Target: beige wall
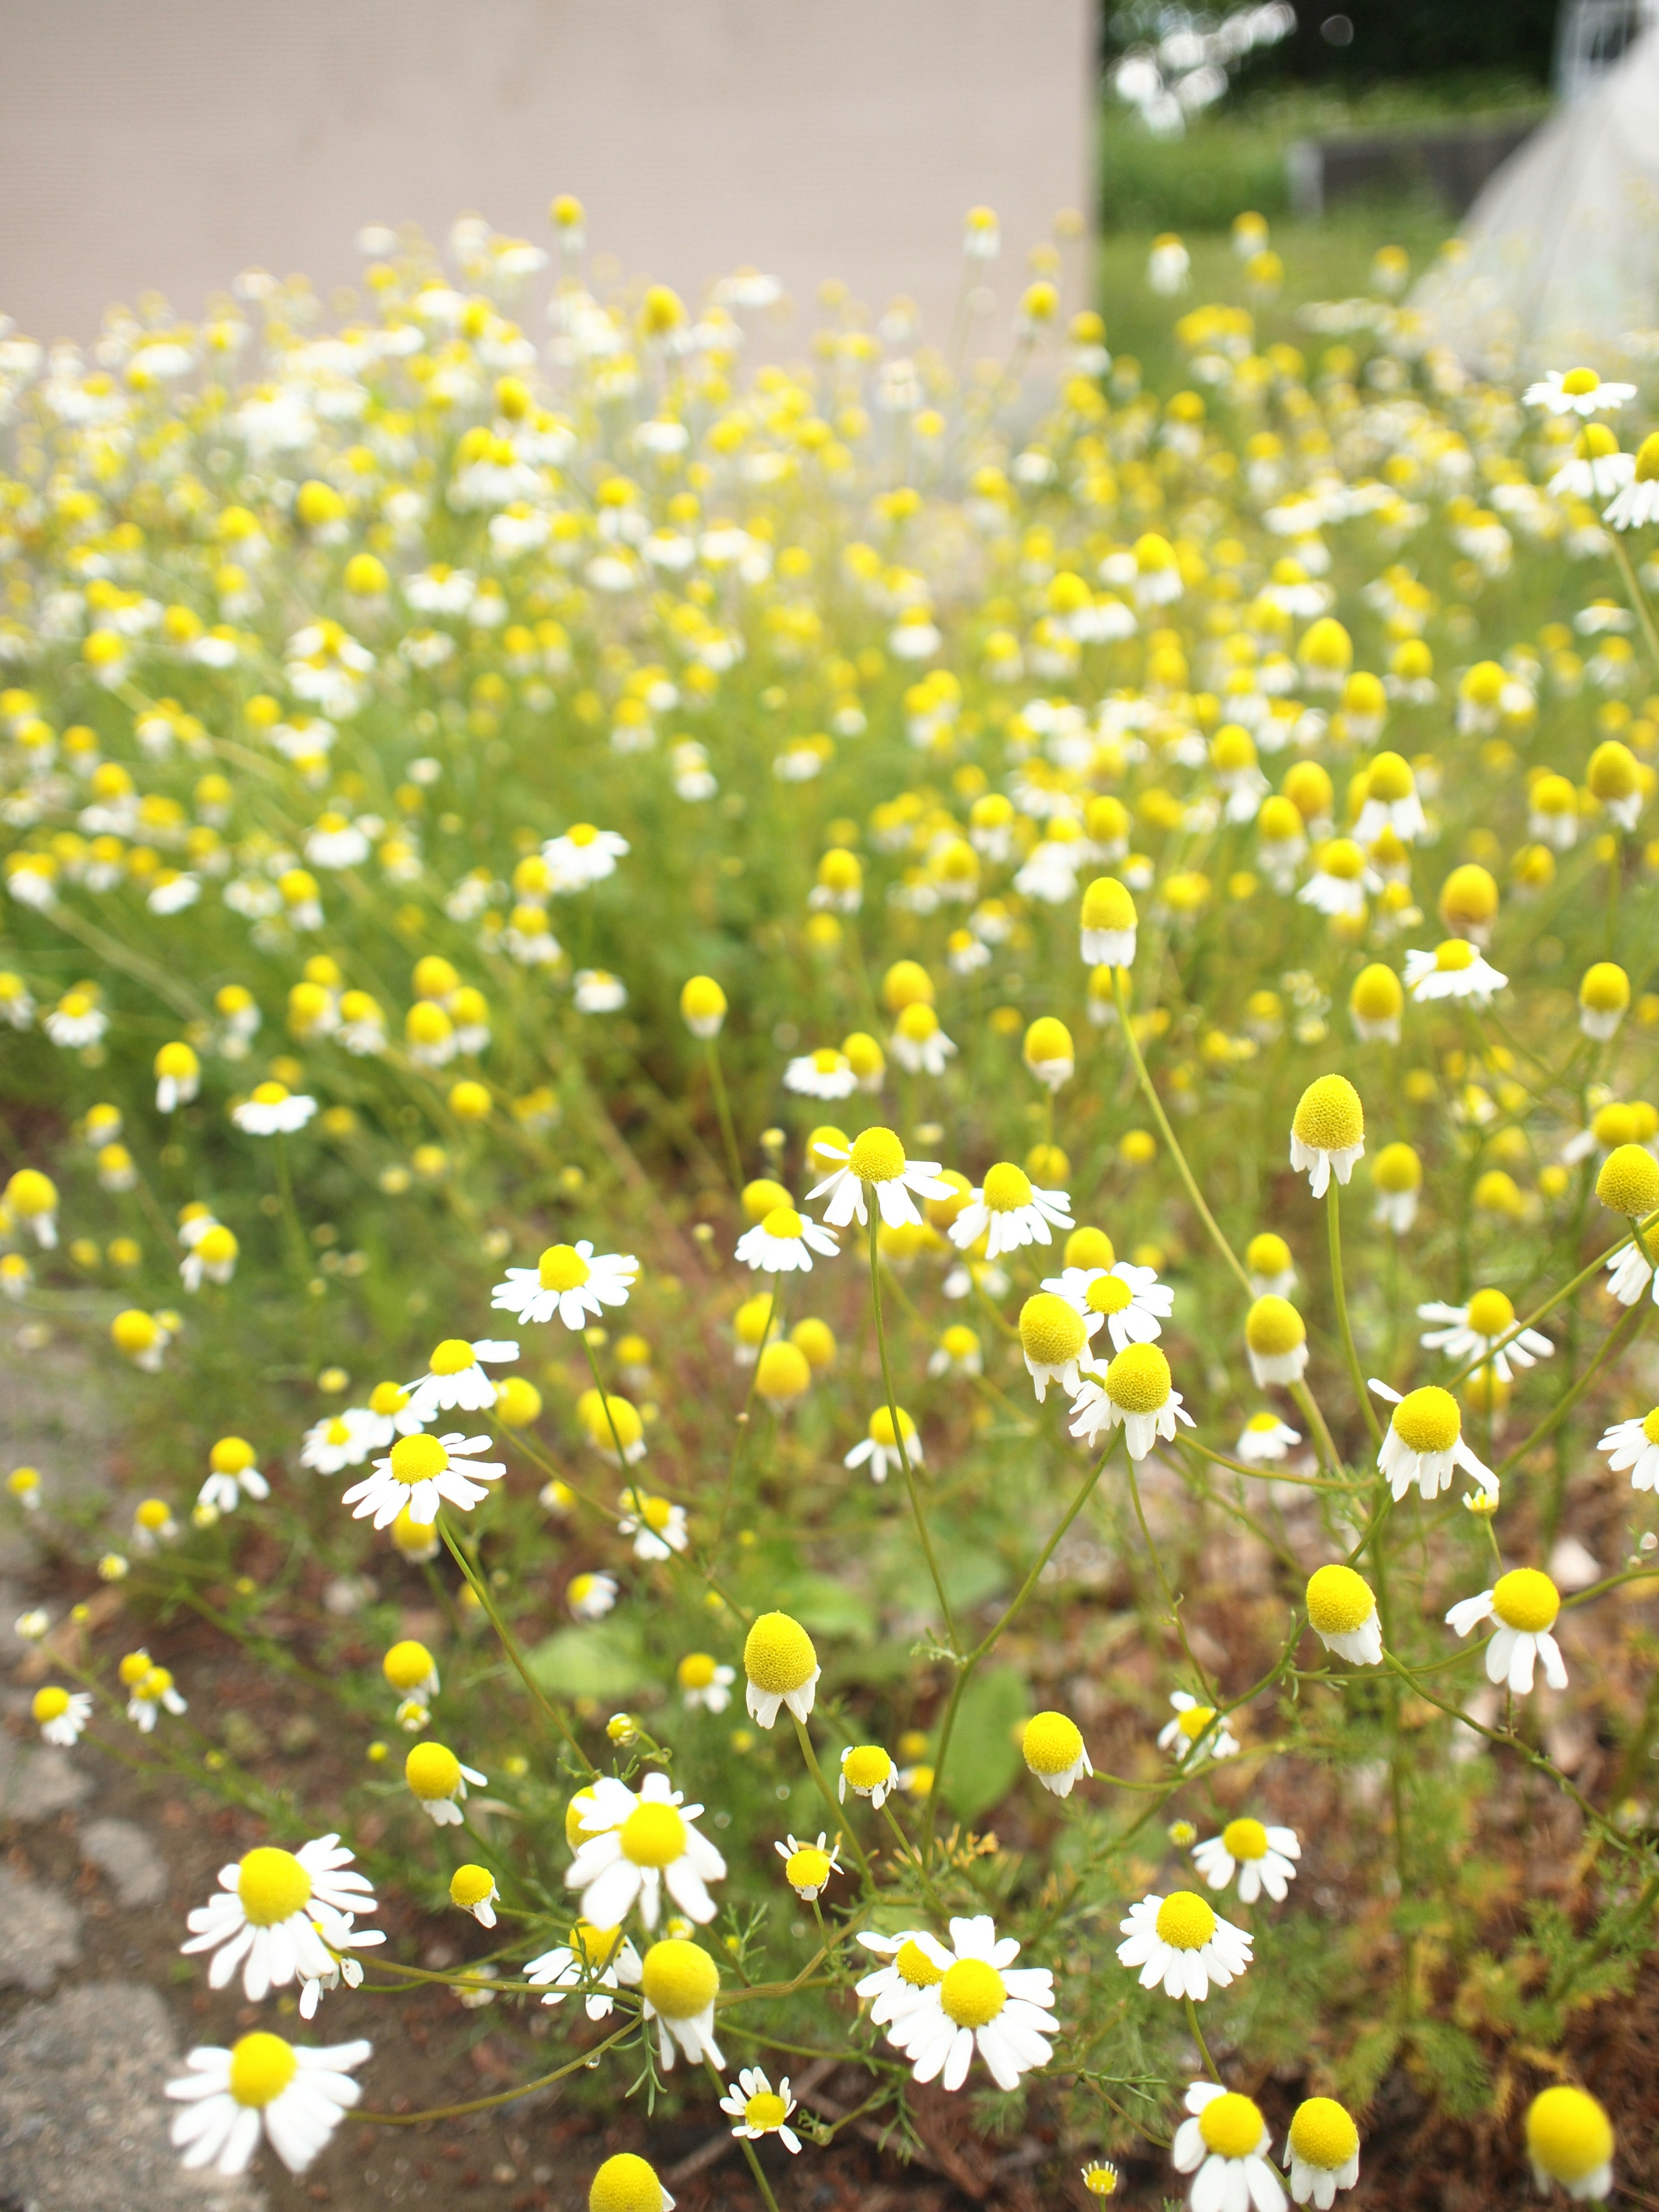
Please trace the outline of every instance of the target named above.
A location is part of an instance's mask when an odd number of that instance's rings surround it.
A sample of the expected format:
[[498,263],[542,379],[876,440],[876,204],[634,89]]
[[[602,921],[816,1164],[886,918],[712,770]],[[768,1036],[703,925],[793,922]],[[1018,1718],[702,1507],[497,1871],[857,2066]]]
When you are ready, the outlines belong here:
[[1002,216],[1006,252],[989,274],[1000,321],[1012,307],[1028,248],[1063,207],[1091,209],[1093,0],[0,0],[0,310],[39,339],[91,337],[107,303],[159,289],[186,318],[246,265],[307,272],[324,291],[358,275],[358,227],[414,219],[435,237],[462,211],[544,245],[551,194],[574,191],[588,204],[590,245],[694,295],[708,278],[751,262],[803,296],[821,276],[840,276],[877,307],[900,291],[917,296],[937,333],[956,294],[962,214],[983,201]]

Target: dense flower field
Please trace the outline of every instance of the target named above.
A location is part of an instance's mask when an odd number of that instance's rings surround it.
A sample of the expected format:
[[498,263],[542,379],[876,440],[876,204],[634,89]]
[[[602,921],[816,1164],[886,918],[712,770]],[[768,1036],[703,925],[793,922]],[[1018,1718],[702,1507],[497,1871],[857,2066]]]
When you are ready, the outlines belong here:
[[[1655,1584],[1659,964],[1659,647],[1644,592],[1659,471],[1637,392],[1569,363],[1522,394],[1473,384],[1424,340],[1385,250],[1370,295],[1288,318],[1263,226],[1240,222],[1242,304],[1172,305],[1188,386],[1152,394],[1042,252],[1002,356],[968,358],[994,218],[969,217],[963,313],[944,350],[827,288],[798,363],[750,367],[776,288],[740,276],[694,314],[665,289],[594,296],[575,204],[558,202],[550,343],[512,319],[539,252],[464,224],[445,266],[413,240],[372,240],[361,313],[334,328],[305,287],[251,276],[198,326],[117,316],[90,358],[0,335],[4,1291],[21,1354],[92,1340],[131,1404],[125,1500],[75,1503],[50,1465],[12,1473],[9,1495],[86,1604],[28,1617],[41,1734],[188,1773],[262,1824],[180,1933],[226,2022],[173,2089],[187,2162],[309,2164],[348,2109],[389,2124],[399,2012],[373,1996],[435,1977],[550,2030],[534,2080],[726,2115],[769,2205],[854,2121],[908,2142],[913,2082],[971,2092],[988,2132],[1040,2114],[1054,2188],[1110,2197],[1126,2155],[1203,2212],[1392,2191],[1368,2116],[1398,2069],[1449,2116],[1489,2120],[1544,2185],[1600,2201],[1643,2129],[1585,2083],[1574,2022],[1635,1980],[1659,1903]],[[240,1758],[216,1685],[151,1659],[183,1610],[313,1705],[359,1778],[337,1802],[298,1806]],[[374,1924],[389,1895],[471,1936],[467,1963],[434,1970]],[[592,2177],[594,2212],[657,2212],[672,2198],[629,2151]],[[826,2114],[788,2084],[823,2056],[863,2069],[864,2101]],[[1175,300],[1188,262],[1166,239],[1147,279]],[[244,1998],[276,2023],[228,2039]]]

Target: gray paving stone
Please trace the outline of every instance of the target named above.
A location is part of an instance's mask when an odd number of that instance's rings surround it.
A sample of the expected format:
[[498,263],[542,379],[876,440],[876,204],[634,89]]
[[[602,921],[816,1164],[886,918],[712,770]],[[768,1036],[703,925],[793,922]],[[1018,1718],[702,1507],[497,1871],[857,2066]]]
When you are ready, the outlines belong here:
[[65,1992],[49,2002],[31,2004],[0,2033],[0,2199],[24,2212],[265,2212],[265,2193],[251,2179],[186,2173],[167,2138],[170,2109],[163,2093],[165,2081],[181,2070],[179,2045],[162,2000],[154,1989],[130,1983],[94,1983]]
[[37,1822],[85,1802],[96,1788],[89,1762],[103,1755],[82,1747],[76,1753],[43,1745],[21,1744],[5,1728],[0,1728],[0,1821]]
[[0,1986],[19,1986],[35,1994],[46,1994],[52,1989],[59,1968],[78,1962],[81,1955],[79,1911],[63,1893],[0,1869],[0,1926],[7,1931],[0,1949]]
[[89,1821],[79,1831],[80,1856],[106,1876],[122,1906],[131,1909],[160,1904],[167,1892],[167,1875],[165,1862],[144,1831],[131,1820],[112,1817]]

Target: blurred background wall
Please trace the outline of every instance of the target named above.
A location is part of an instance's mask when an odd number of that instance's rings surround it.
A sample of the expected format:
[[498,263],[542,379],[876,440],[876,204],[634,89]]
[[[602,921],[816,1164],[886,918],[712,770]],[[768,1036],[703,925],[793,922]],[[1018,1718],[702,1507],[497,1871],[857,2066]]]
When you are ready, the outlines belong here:
[[551,195],[571,191],[586,202],[592,246],[695,297],[707,280],[750,263],[803,297],[821,277],[837,276],[878,309],[896,293],[917,298],[936,336],[948,319],[960,277],[962,218],[970,204],[990,204],[1001,216],[1006,258],[989,272],[1000,312],[1012,312],[1027,246],[1047,236],[1058,210],[1092,210],[1099,27],[1094,0],[0,0],[0,310],[40,340],[92,337],[108,304],[158,289],[187,318],[246,266],[308,273],[322,293],[359,275],[358,228],[415,220],[436,239],[465,211],[544,246]]

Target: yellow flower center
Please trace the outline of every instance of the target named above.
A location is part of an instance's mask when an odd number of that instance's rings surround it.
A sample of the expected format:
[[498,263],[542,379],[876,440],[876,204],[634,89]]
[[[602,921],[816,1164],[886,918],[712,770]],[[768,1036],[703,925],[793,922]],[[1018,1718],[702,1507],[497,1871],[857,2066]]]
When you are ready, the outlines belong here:
[[817,1847],[807,1846],[796,1850],[787,1861],[785,1869],[787,1881],[796,1889],[821,1889],[829,1880],[831,1868],[828,1854]]
[[1064,1773],[1075,1766],[1084,1753],[1083,1739],[1075,1723],[1065,1714],[1046,1711],[1033,1717],[1026,1724],[1023,1740],[1023,1753],[1029,1769],[1041,1776]]
[[579,847],[585,847],[594,842],[598,836],[597,829],[593,825],[585,823],[580,823],[572,826],[567,832],[568,842]]
[[383,1661],[383,1671],[388,1683],[394,1688],[405,1692],[410,1691],[428,1680],[434,1670],[434,1663],[428,1650],[418,1641],[407,1639],[398,1642],[388,1650]]
[[920,1943],[911,1937],[902,1944],[895,1958],[895,1967],[901,1979],[911,1987],[921,1988],[933,1986],[944,1979],[945,1972]]
[[1125,1413],[1144,1414],[1156,1412],[1166,1404],[1170,1395],[1170,1370],[1167,1358],[1155,1344],[1136,1344],[1127,1346],[1109,1363],[1104,1384],[1110,1401]]
[[758,1616],[749,1630],[744,1644],[744,1660],[747,1679],[763,1692],[782,1696],[798,1689],[811,1677],[817,1665],[815,1647],[810,1636],[799,1622],[783,1613],[775,1612]]
[[1640,1144],[1630,1143],[1618,1146],[1603,1162],[1596,1181],[1596,1195],[1605,1207],[1631,1218],[1642,1217],[1659,1207],[1659,1164]]
[[1354,1086],[1340,1074],[1328,1074],[1319,1079],[1304,1091],[1293,1119],[1293,1133],[1306,1147],[1322,1151],[1342,1151],[1363,1141],[1364,1126],[1363,1105]]
[[1028,1357],[1040,1365],[1060,1366],[1076,1358],[1087,1340],[1084,1322],[1073,1307],[1055,1293],[1039,1291],[1024,1301],[1018,1323],[1022,1346]]
[[472,1346],[465,1340],[444,1340],[434,1349],[431,1356],[430,1372],[435,1376],[452,1376],[464,1372],[476,1363]]
[[978,1959],[958,1960],[944,1975],[939,1995],[942,2009],[957,2026],[977,2030],[995,2019],[1006,2002],[1007,1992],[1001,1976],[992,1966]]
[[1123,933],[1137,928],[1138,915],[1133,897],[1122,883],[1115,878],[1104,877],[1093,880],[1085,889],[1082,902],[1081,927],[1091,932]]
[[1310,2166],[1328,2172],[1345,2166],[1358,2153],[1358,2139],[1356,2126],[1346,2110],[1333,2100],[1318,2097],[1304,2100],[1293,2117],[1288,2134],[1292,2154]]
[[659,2014],[670,2020],[694,2018],[712,2006],[720,1985],[719,1970],[712,1956],[694,1942],[683,1938],[667,1938],[651,1946],[642,1963],[642,1987],[644,1996]]
[[604,2161],[594,2176],[588,2197],[589,2212],[662,2212],[665,2195],[655,2171],[647,2161],[635,2154],[617,2154]]
[[1649,1444],[1659,1445],[1659,1406],[1656,1406],[1644,1418],[1642,1423],[1643,1435]]
[[486,1869],[473,1863],[465,1863],[457,1869],[452,1875],[449,1888],[452,1902],[462,1909],[470,1909],[490,1897],[495,1887],[493,1877]]
[[791,1207],[781,1206],[775,1209],[766,1216],[762,1225],[764,1235],[779,1241],[798,1241],[801,1238],[804,1225],[801,1215]]
[[568,1934],[568,1947],[576,1957],[590,1968],[602,1968],[608,1965],[620,1944],[621,1932],[617,1928],[600,1929],[587,1922],[580,1920],[572,1925]]
[[541,1288],[561,1294],[585,1285],[590,1279],[591,1270],[588,1264],[570,1245],[562,1243],[549,1247],[542,1254],[537,1267]]
[[1435,968],[1441,972],[1459,972],[1467,970],[1474,964],[1476,956],[1474,948],[1465,939],[1445,940],[1437,946],[1435,956]]
[[1228,1853],[1236,1859],[1243,1861],[1256,1861],[1264,1857],[1268,1849],[1266,1829],[1261,1822],[1249,1817],[1234,1820],[1224,1829],[1222,1840]]
[[687,1827],[679,1812],[672,1806],[655,1802],[639,1804],[628,1816],[619,1830],[623,1855],[637,1867],[662,1869],[684,1856]]
[[843,1055],[834,1048],[819,1048],[811,1056],[815,1072],[822,1075],[828,1075],[837,1072],[843,1063]]
[[1183,1951],[1200,1950],[1212,1940],[1217,1929],[1217,1917],[1208,1903],[1192,1892],[1177,1891],[1161,1901],[1156,1921],[1156,1931],[1160,1940],[1173,1948]]
[[783,2099],[775,2093],[763,2092],[751,2096],[745,2103],[744,2112],[745,2124],[757,2130],[770,2130],[781,2127],[787,2116],[788,2109]]
[[234,1437],[226,1437],[218,1440],[213,1447],[210,1455],[210,1465],[216,1473],[238,1475],[253,1464],[255,1456],[252,1445],[244,1439]]
[[[872,1440],[885,1449],[896,1449],[896,1441],[892,1408],[884,1406],[875,1410],[869,1421],[867,1433]],[[908,1443],[915,1435],[915,1423],[904,1408],[899,1407],[898,1412],[898,1433]]]
[[1393,1409],[1391,1427],[1411,1450],[1419,1453],[1443,1453],[1454,1448],[1461,1436],[1461,1417],[1456,1402],[1448,1391],[1437,1386],[1425,1386],[1408,1393]]
[[1605,2111],[1593,2097],[1576,2087],[1559,2084],[1544,2091],[1534,2100],[1527,2117],[1528,2147],[1532,2156],[1547,2172],[1568,2184],[1582,2180],[1610,2160],[1613,2148],[1613,2133]]
[[1366,864],[1364,852],[1354,841],[1344,838],[1333,841],[1323,848],[1319,859],[1319,866],[1321,873],[1341,882],[1356,882],[1363,876]]
[[678,1664],[678,1677],[681,1686],[685,1689],[703,1689],[714,1684],[717,1664],[712,1655],[699,1652],[686,1655]]
[[229,2094],[240,2106],[259,2109],[268,2106],[287,2089],[299,2069],[294,2048],[281,2037],[259,2030],[241,2037],[232,2048],[228,2081]]
[[70,1693],[59,1686],[47,1686],[35,1694],[31,1708],[33,1719],[38,1723],[46,1723],[61,1717],[70,1709]]
[[1537,1634],[1550,1630],[1559,1613],[1560,1600],[1557,1588],[1548,1576],[1535,1569],[1516,1569],[1500,1576],[1493,1589],[1493,1612],[1507,1627],[1525,1633]]
[[982,1188],[985,1205],[993,1212],[1012,1212],[1030,1205],[1032,1200],[1032,1187],[1027,1175],[1018,1165],[1005,1162],[994,1165],[986,1174]]
[[1328,1635],[1349,1635],[1360,1627],[1375,1610],[1375,1601],[1370,1587],[1358,1573],[1343,1565],[1334,1564],[1322,1566],[1309,1579],[1306,1597],[1310,1621],[1316,1631]]
[[878,1182],[896,1179],[902,1174],[905,1163],[903,1146],[896,1135],[886,1127],[875,1127],[862,1132],[851,1146],[848,1164],[853,1174],[865,1182]]
[[1283,1357],[1305,1342],[1305,1326],[1296,1309],[1284,1297],[1269,1294],[1256,1300],[1250,1308],[1246,1319],[1246,1340],[1251,1351],[1265,1357]]
[[1190,1742],[1194,1741],[1205,1733],[1215,1717],[1215,1709],[1200,1705],[1193,1705],[1182,1711],[1177,1717],[1177,1724],[1180,1733]]
[[1505,1294],[1495,1289],[1487,1288],[1477,1291],[1470,1300],[1468,1310],[1468,1326],[1475,1334],[1489,1339],[1503,1336],[1513,1325],[1516,1318],[1513,1304]]
[[253,1103],[271,1107],[283,1103],[290,1095],[287,1086],[279,1082],[272,1080],[262,1083],[256,1087],[252,1095]]
[[1262,2139],[1265,2126],[1259,2109],[1252,2100],[1237,2093],[1226,2093],[1207,2104],[1199,2117],[1199,2132],[1207,2149],[1224,2159],[1243,2159],[1256,2151]]
[[1367,782],[1367,796],[1385,803],[1396,803],[1408,798],[1415,789],[1414,776],[1409,763],[1396,752],[1385,751],[1377,755],[1371,764]]
[[1378,963],[1367,966],[1357,978],[1349,1000],[1352,1011],[1363,1019],[1381,1020],[1395,1018],[1402,1009],[1403,994],[1398,979],[1390,969]]
[[438,1438],[420,1432],[395,1440],[389,1454],[392,1475],[398,1482],[410,1487],[422,1481],[435,1479],[448,1465],[447,1451]]
[[1085,1293],[1085,1303],[1092,1312],[1109,1316],[1123,1310],[1132,1303],[1133,1294],[1129,1285],[1121,1277],[1109,1272],[1097,1276],[1088,1285]]
[[880,1786],[889,1779],[893,1771],[892,1760],[884,1747],[867,1744],[851,1749],[842,1759],[842,1773],[849,1785],[857,1790],[870,1790]]
[[454,1753],[441,1744],[429,1741],[416,1745],[408,1754],[405,1764],[405,1779],[413,1795],[426,1802],[453,1798],[462,1782],[460,1765]]
[[283,1923],[305,1906],[312,1895],[312,1878],[297,1857],[285,1850],[266,1846],[250,1850],[240,1862],[237,1891],[246,1920],[256,1927],[269,1927]]
[[1588,368],[1579,367],[1568,371],[1561,379],[1561,391],[1571,397],[1587,396],[1598,389],[1601,380],[1597,373]]

